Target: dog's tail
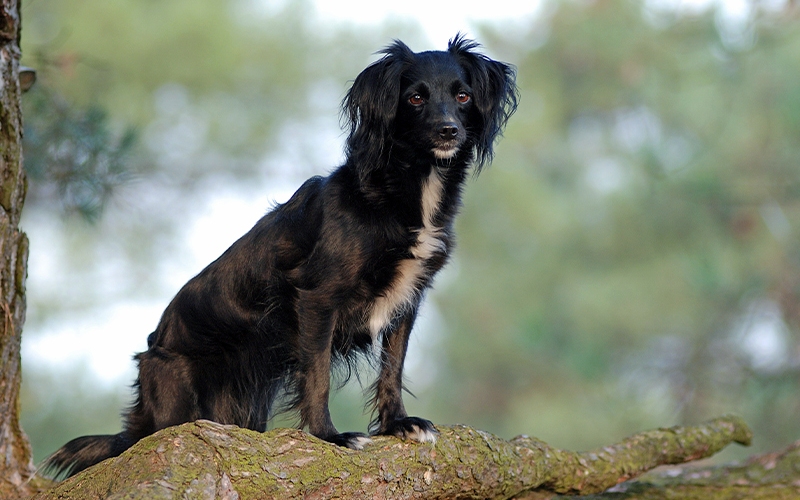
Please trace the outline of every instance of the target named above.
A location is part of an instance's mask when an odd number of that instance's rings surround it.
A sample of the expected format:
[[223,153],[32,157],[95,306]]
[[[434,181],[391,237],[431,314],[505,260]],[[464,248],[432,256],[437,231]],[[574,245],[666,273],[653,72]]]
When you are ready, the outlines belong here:
[[134,444],[125,432],[114,435],[106,435],[84,436],[71,440],[45,460],[40,468],[46,475],[57,479],[69,477],[108,458],[116,457]]

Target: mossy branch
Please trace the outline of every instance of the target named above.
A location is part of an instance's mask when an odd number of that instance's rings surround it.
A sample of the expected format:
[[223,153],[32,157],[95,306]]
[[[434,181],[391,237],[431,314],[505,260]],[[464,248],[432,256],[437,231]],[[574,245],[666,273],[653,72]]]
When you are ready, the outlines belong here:
[[748,444],[751,436],[749,429],[738,417],[726,416],[695,426],[654,430],[635,435],[617,444],[590,452],[578,453],[556,449],[539,440],[522,436],[507,441],[485,432],[462,426],[439,426],[441,433],[436,445],[405,442],[389,437],[378,437],[364,451],[354,451],[331,445],[298,430],[282,429],[262,433],[201,421],[166,429],[141,441],[121,456],[99,464],[39,495],[39,499],[152,498],[221,498],[228,499],[307,498],[507,498],[532,488],[542,488],[557,492],[586,494],[599,492],[662,464],[678,464],[712,455],[732,442]]

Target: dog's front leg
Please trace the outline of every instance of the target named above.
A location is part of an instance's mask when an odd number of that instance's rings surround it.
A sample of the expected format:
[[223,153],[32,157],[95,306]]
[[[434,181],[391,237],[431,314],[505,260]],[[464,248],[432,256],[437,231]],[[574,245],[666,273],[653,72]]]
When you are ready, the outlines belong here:
[[370,440],[366,434],[355,432],[339,433],[332,422],[328,405],[330,387],[331,349],[333,330],[331,316],[317,310],[311,313],[301,314],[300,319],[298,371],[295,382],[297,391],[295,405],[300,415],[300,426],[315,436],[335,444],[354,449],[362,449]]
[[379,435],[394,435],[404,439],[410,439],[422,442],[435,442],[438,432],[431,421],[417,417],[408,417],[402,400],[403,380],[402,371],[411,330],[416,316],[416,310],[408,312],[402,319],[398,328],[393,331],[386,332],[383,338],[382,363],[379,377],[374,386],[375,394],[374,399],[377,412],[377,425],[374,434]]

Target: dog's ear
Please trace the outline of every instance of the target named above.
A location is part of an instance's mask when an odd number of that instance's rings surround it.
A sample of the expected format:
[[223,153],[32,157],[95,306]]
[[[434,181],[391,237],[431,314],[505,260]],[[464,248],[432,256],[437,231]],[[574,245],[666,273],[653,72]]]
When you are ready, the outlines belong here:
[[459,33],[448,43],[448,52],[456,58],[469,76],[473,94],[476,124],[470,124],[475,127],[475,137],[476,159],[475,172],[479,173],[482,167],[493,159],[493,141],[500,135],[511,115],[517,110],[518,92],[516,85],[516,70],[514,66],[488,58],[484,55],[474,51],[480,45]]
[[349,127],[349,135],[347,141],[347,154],[359,170],[359,174],[362,180],[388,160],[389,138],[398,108],[402,72],[414,61],[414,53],[401,41],[395,40],[393,44],[380,51],[384,56],[364,70],[357,76],[342,103],[342,115]]

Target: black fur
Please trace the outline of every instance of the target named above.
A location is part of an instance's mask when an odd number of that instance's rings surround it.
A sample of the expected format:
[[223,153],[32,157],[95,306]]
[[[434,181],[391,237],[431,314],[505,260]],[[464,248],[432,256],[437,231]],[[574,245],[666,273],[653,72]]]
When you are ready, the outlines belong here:
[[380,373],[374,385],[372,434],[388,434],[419,440],[433,440],[436,431],[431,421],[406,415],[402,399],[402,369],[408,341],[419,304],[435,273],[445,264],[453,244],[452,227],[470,165],[475,163],[476,172],[493,157],[493,143],[518,104],[514,68],[476,52],[477,44],[457,34],[445,51],[414,53],[399,40],[381,52],[383,57],[362,71],[343,100],[343,115],[349,124],[346,162],[327,177],[309,178],[290,199],[267,214],[252,229],[179,291],[148,340],[148,350],[135,356],[139,366],[136,401],[124,416],[124,431],[114,436],[88,436],[73,440],[47,459],[45,466],[58,475],[71,475],[104,459],[118,455],[141,438],[167,427],[202,418],[264,432],[277,396],[285,394],[287,408],[298,413],[300,427],[325,440],[358,449],[367,441],[364,433],[338,433],[328,412],[330,370],[342,362],[349,369],[356,354],[373,352],[373,343],[380,343]]

